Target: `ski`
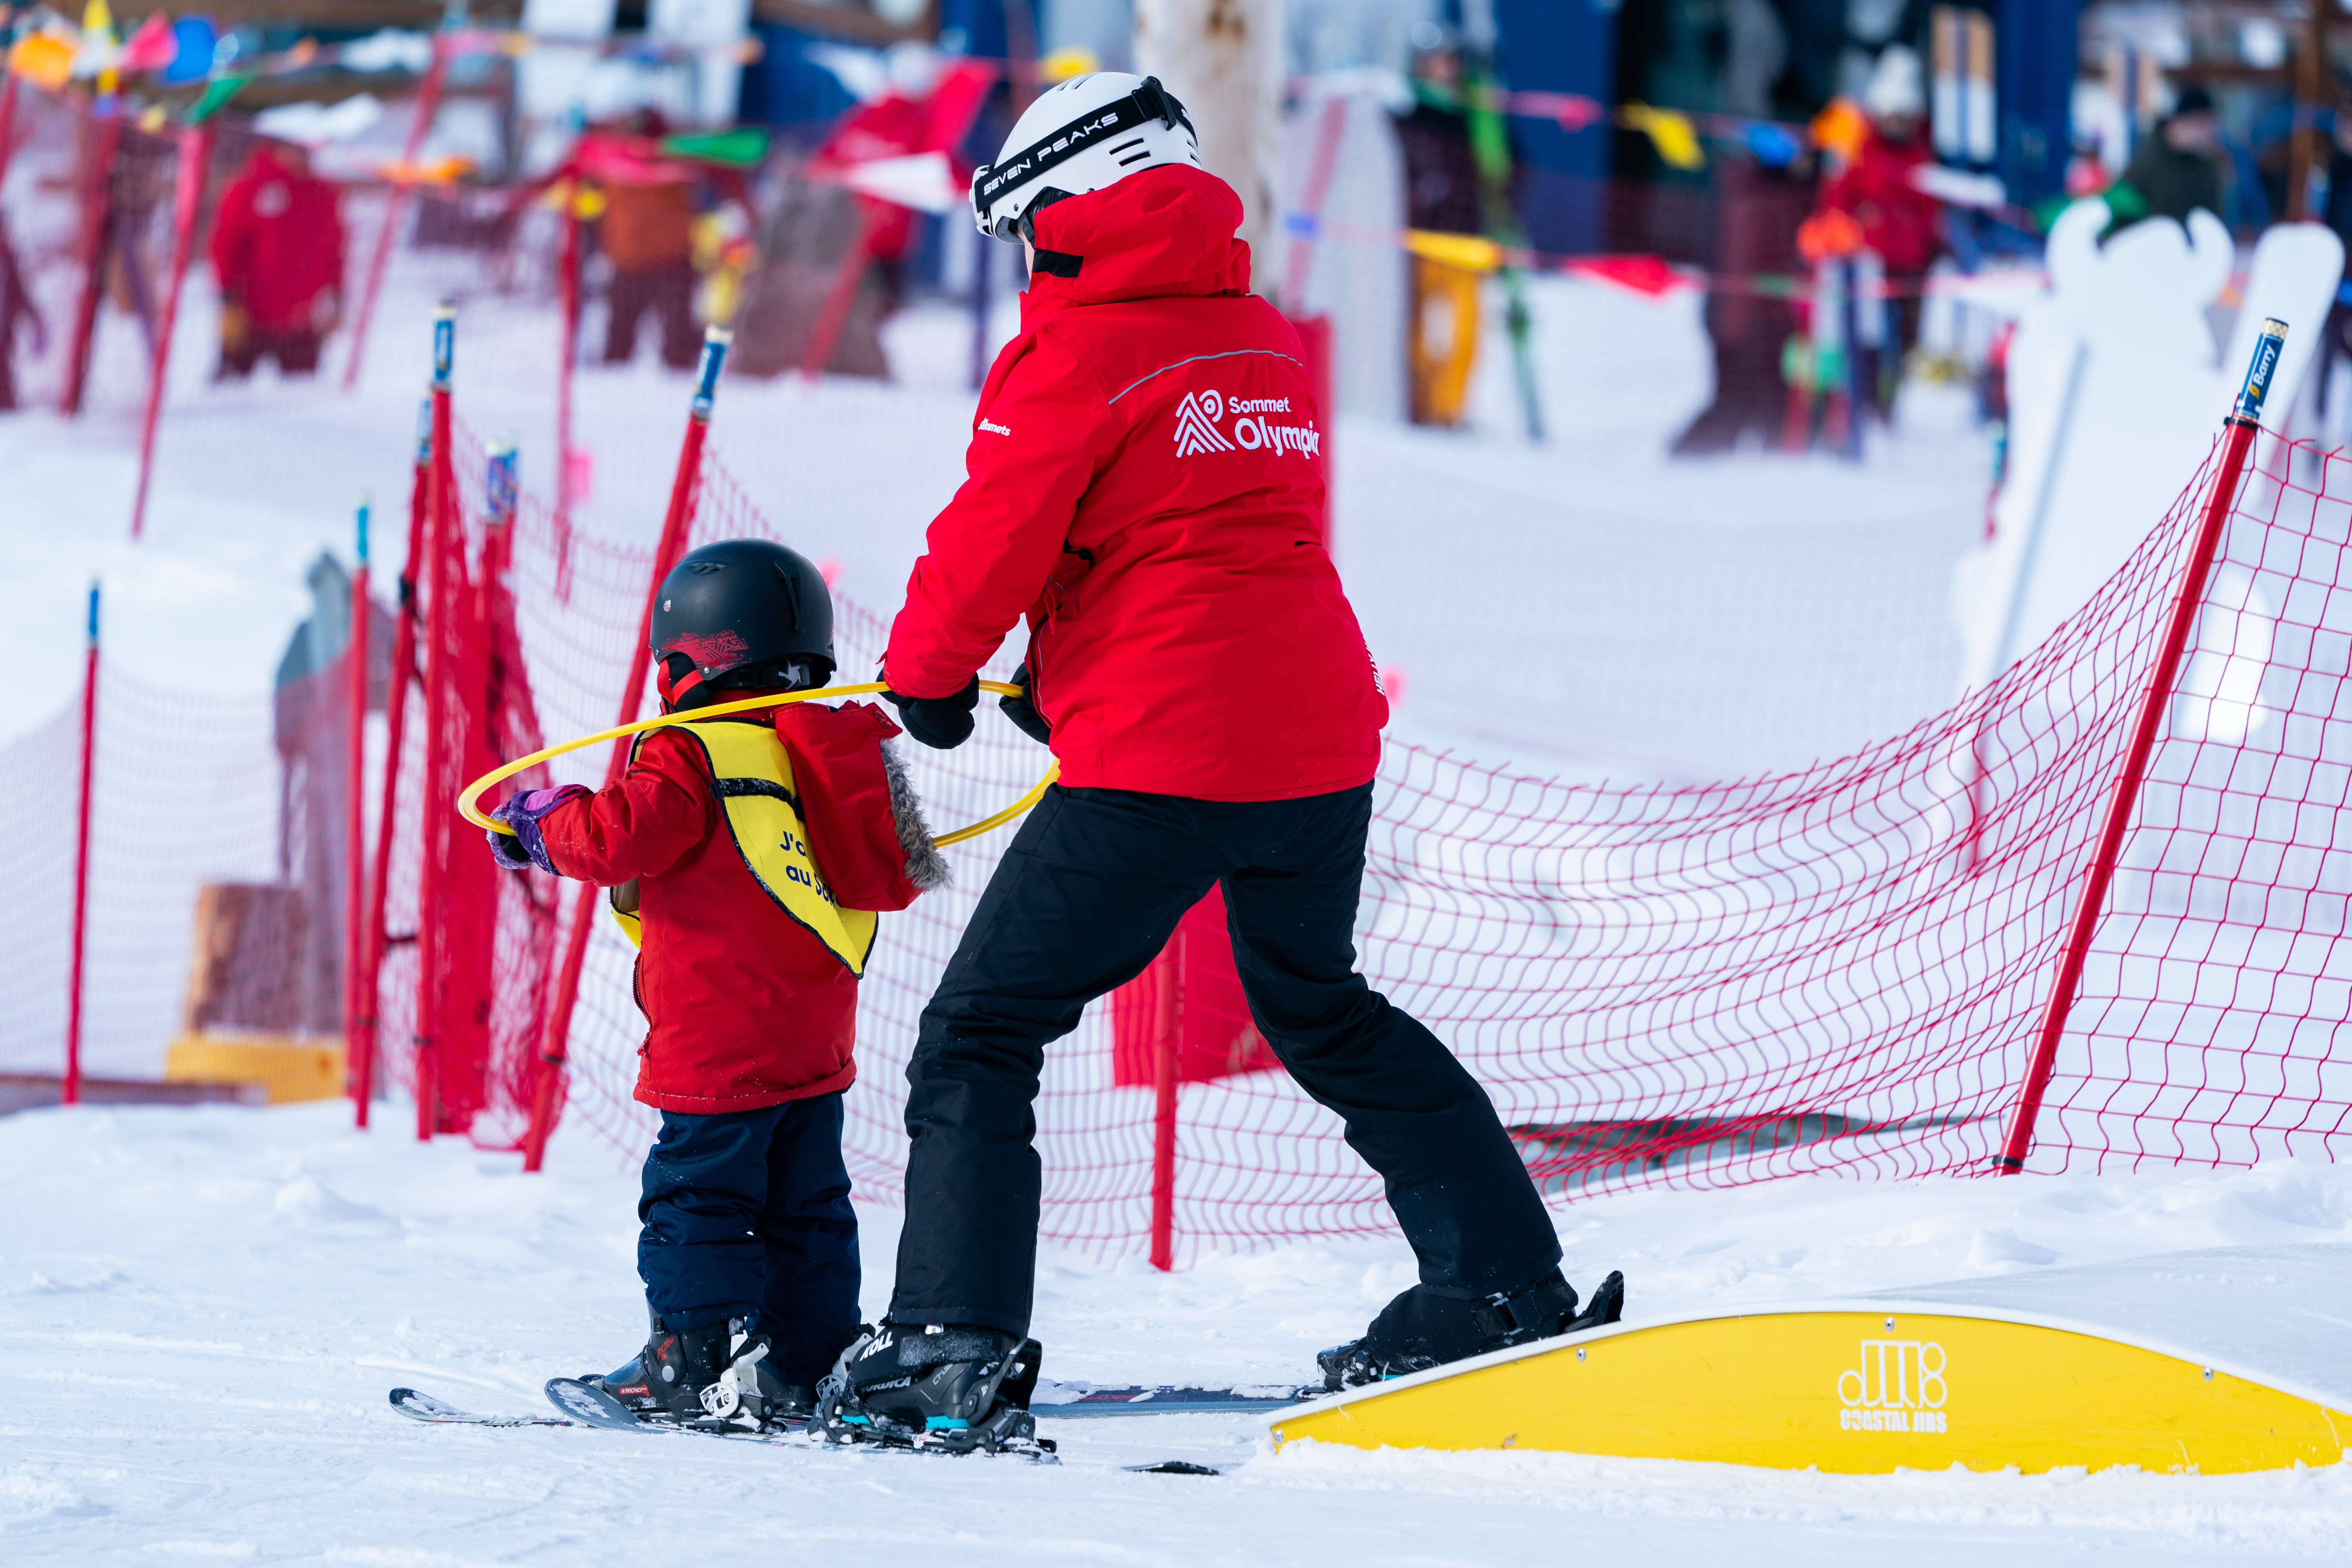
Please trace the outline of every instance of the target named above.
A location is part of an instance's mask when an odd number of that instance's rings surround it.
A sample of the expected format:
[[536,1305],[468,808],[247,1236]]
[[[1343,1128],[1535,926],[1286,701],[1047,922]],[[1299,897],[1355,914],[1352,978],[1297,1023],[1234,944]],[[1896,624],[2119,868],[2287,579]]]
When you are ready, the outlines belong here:
[[1043,1383],[1029,1403],[1033,1414],[1043,1419],[1186,1414],[1252,1414],[1281,1409],[1325,1394],[1323,1387],[1281,1384],[1214,1386],[1138,1385],[1113,1387]]
[[[678,1434],[811,1450],[942,1454],[945,1450],[884,1443],[829,1444],[809,1428],[796,1426],[786,1432],[754,1431],[715,1424],[704,1426],[644,1421],[599,1386],[579,1378],[550,1378],[544,1390],[551,1404],[580,1426],[658,1435]],[[1050,1450],[1016,1456],[1041,1464],[1058,1464]]]
[[[389,1405],[404,1416],[426,1425],[460,1425],[491,1428],[552,1427],[594,1428],[652,1435],[698,1436],[806,1450],[837,1447],[842,1451],[912,1454],[928,1450],[881,1444],[828,1445],[800,1428],[782,1433],[690,1426],[641,1420],[603,1390],[579,1378],[554,1378],[545,1384],[545,1394],[562,1415],[509,1415],[482,1414],[460,1408],[410,1387],[391,1389]],[[1088,1390],[1081,1398],[1121,1402],[1133,1408],[1114,1411],[1106,1406],[1084,1411],[1047,1406],[1039,1415],[1142,1413],[1142,1406],[1154,1406],[1160,1414],[1190,1410],[1239,1411],[1277,1406],[1293,1401],[1251,1397],[1256,1391],[1244,1389],[1137,1388]],[[1124,1472],[1215,1477],[1222,1471],[1182,1459],[1122,1466]],[[1033,1463],[1059,1464],[1052,1452],[1020,1456]],[[1166,1398],[1138,1402],[1137,1395],[1184,1395],[1190,1404]]]
[[490,1415],[463,1410],[415,1390],[404,1387],[393,1389],[388,1398],[394,1409],[419,1422],[438,1425],[467,1425],[496,1427],[533,1426],[569,1426],[578,1423],[555,1416]]

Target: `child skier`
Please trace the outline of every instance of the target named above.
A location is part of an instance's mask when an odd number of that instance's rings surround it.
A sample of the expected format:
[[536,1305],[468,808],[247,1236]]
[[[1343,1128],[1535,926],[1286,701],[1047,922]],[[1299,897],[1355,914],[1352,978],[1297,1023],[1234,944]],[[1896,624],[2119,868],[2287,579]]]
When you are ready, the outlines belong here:
[[1062,773],[1001,860],[922,1017],[908,1074],[907,1211],[888,1314],[824,1384],[818,1416],[829,1436],[991,1450],[1035,1440],[1027,1402],[1041,1352],[1029,1335],[1042,1181],[1032,1107],[1048,1044],[1076,1028],[1086,1005],[1141,973],[1187,911],[1221,884],[1238,970],[1257,1028],[1303,1089],[1345,1119],[1348,1143],[1382,1176],[1396,1220],[1419,1258],[1421,1280],[1321,1363],[1328,1386],[1353,1385],[1617,1319],[1623,1282],[1609,1276],[1580,1307],[1550,1217],[1486,1092],[1432,1032],[1367,986],[1352,942],[1386,704],[1327,547],[1321,411],[1296,331],[1250,288],[1251,264],[1234,191],[1201,167],[1191,121],[1156,79],[1103,71],[1041,92],[971,189],[978,226],[1031,249],[1022,330],[995,361],[976,408],[965,485],[932,524],[886,650],[886,673],[906,729],[923,744],[951,748],[972,732],[977,670],[1025,615],[1031,681],[1006,713],[1052,746]]
[[[647,1344],[630,1363],[595,1382],[646,1420],[770,1425],[807,1415],[814,1385],[858,1329],[860,1264],[842,1142],[844,1094],[852,1081],[856,990],[881,910],[900,910],[947,875],[888,739],[901,731],[874,706],[802,702],[643,733],[619,781],[594,795],[576,785],[516,794],[494,813],[516,833],[489,835],[499,861],[611,887],[614,907],[640,945],[634,990],[649,1022],[635,1098],[661,1111],[661,1130],[645,1164],[638,1260],[652,1321]],[[835,670],[831,599],[817,569],[794,552],[764,541],[732,541],[689,552],[662,583],[651,626],[664,712],[824,686]]]

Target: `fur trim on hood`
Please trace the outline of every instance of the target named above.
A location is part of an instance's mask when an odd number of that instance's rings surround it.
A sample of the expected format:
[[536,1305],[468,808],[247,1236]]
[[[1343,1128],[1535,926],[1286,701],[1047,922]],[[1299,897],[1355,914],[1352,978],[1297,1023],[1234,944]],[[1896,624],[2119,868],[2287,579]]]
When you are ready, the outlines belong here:
[[908,766],[893,743],[886,739],[879,746],[889,795],[889,805],[900,843],[906,853],[906,878],[918,889],[926,892],[947,885],[951,879],[950,865],[935,843],[912,783]]

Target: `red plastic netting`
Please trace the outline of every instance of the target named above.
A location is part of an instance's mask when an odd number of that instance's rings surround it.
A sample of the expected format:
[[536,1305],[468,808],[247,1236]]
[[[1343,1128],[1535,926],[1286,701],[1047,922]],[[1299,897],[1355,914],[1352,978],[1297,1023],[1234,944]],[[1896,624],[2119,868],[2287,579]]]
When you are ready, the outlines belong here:
[[[1488,1087],[1549,1196],[1653,1183],[1725,1185],[1812,1171],[1896,1175],[1989,1170],[2009,1115],[2207,477],[2203,475],[2095,599],[1996,685],[1887,742],[1802,771],[1697,788],[1588,786],[1519,776],[1405,745],[1386,757],[1360,927],[1367,975],[1448,1040]],[[2042,1116],[2032,1169],[2109,1168],[2154,1160],[2239,1164],[2288,1152],[2332,1158],[2351,1134],[2352,1067],[2334,1047],[2352,1003],[2352,948],[2342,937],[2352,883],[2352,721],[2342,682],[2352,656],[2352,602],[2344,590],[2352,476],[2342,460],[2317,460],[2319,486],[2286,482],[2286,449],[2267,441],[2263,465],[2245,480]],[[1181,1089],[1174,1212],[1179,1251],[1388,1226],[1378,1182],[1343,1145],[1336,1121],[1275,1071],[1245,1070]],[[1152,1091],[1117,1067],[1105,1006],[1051,1054],[1039,1113],[1049,1235],[1101,1252],[1137,1250],[1149,1233]],[[849,1141],[861,1187],[889,1193],[902,1163],[901,1079],[920,1007],[1003,845],[1002,835],[955,850],[956,887],[889,921],[865,989]],[[645,554],[576,539],[572,605],[555,605],[552,530],[529,507],[515,536],[516,584],[541,704],[554,731],[606,723],[649,563]],[[570,1111],[634,1157],[653,1122],[629,1098],[640,1027],[628,996],[629,948],[599,917],[571,1037]],[[1046,759],[1008,726],[990,721],[964,750],[914,757],[936,825],[970,821],[1016,795]],[[713,462],[695,538],[787,533],[762,519]],[[871,668],[887,632],[878,616],[841,605],[842,678]],[[559,764],[558,776],[600,779],[601,748]]]
[[[94,1077],[153,1077],[164,1044],[182,1030],[191,976],[190,937],[199,886],[218,883],[271,884],[303,875],[301,836],[281,837],[279,805],[287,773],[273,746],[272,699],[201,696],[163,689],[105,664],[100,677],[84,1021],[84,1071]],[[0,809],[18,826],[8,862],[17,919],[0,952],[0,1070],[55,1075],[61,1071],[67,1004],[75,816],[79,764],[79,696],[58,716],[0,749]]]

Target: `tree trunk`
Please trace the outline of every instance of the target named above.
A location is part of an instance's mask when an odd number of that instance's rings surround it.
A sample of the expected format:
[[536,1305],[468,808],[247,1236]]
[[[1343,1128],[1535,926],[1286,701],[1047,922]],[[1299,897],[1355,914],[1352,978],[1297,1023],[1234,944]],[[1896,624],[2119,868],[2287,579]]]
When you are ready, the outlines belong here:
[[1139,74],[1156,77],[1183,102],[1196,130],[1203,165],[1234,185],[1246,210],[1239,236],[1253,246],[1255,286],[1263,290],[1278,281],[1270,247],[1277,220],[1283,79],[1283,0],[1134,0],[1135,68]]

